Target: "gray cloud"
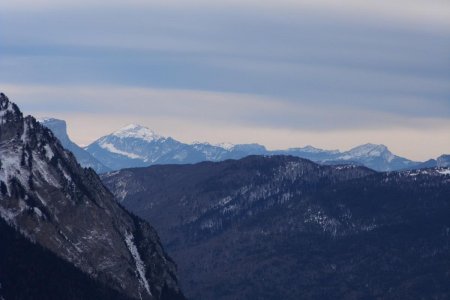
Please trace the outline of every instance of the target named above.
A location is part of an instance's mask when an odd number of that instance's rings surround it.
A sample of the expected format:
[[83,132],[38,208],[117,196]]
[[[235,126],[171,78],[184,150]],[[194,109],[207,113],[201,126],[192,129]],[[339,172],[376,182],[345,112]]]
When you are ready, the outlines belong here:
[[[125,5],[120,1],[67,1],[41,0],[34,2],[20,0],[0,3],[0,88],[8,93],[8,88],[24,102],[27,110],[60,114],[71,112],[105,114],[124,114],[152,118],[181,119],[187,122],[210,122],[222,127],[230,121],[240,126],[317,132],[347,130],[355,127],[367,130],[393,128],[430,128],[430,133],[446,124],[450,118],[450,12],[447,1],[362,1],[347,0],[340,7],[332,0],[306,1],[255,1],[251,0],[223,2],[189,1],[147,1],[133,0]],[[127,107],[117,103],[129,91]],[[108,91],[108,87],[121,91],[120,97]]]

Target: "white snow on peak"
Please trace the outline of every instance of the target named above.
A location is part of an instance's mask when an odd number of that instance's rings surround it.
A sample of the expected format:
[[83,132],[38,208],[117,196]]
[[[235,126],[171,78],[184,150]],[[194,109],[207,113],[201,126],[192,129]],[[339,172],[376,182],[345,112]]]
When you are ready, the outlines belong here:
[[121,138],[132,138],[141,139],[149,142],[163,138],[163,137],[157,134],[148,128],[137,124],[130,124],[126,126],[113,133],[112,135]]
[[366,144],[359,146],[358,146],[346,152],[342,159],[348,160],[356,158],[367,157],[377,157],[386,156],[386,158],[389,162],[395,158],[385,145],[380,145],[372,144],[368,143],[370,144]]
[[220,143],[213,145],[221,148],[222,148],[229,151],[233,149],[235,146],[236,145],[231,143],[225,142],[224,143]]
[[387,147],[383,145],[369,144],[365,144],[351,149],[349,152],[356,156],[366,156],[364,155],[373,156],[380,156],[383,152],[388,151]]

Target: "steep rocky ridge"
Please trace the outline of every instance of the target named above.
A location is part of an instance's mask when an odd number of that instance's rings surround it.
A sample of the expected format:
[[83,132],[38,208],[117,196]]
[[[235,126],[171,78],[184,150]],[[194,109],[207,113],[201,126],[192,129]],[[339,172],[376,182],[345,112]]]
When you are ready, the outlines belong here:
[[62,299],[69,300],[97,300],[101,299],[116,300],[131,300],[132,298],[126,296],[108,287],[103,283],[99,282],[75,267],[55,254],[39,245],[30,241],[0,218],[0,234],[1,238],[0,255],[0,299],[16,300],[35,299],[58,300]]
[[177,285],[175,264],[165,253],[154,229],[145,222],[127,212],[115,202],[113,196],[103,185],[96,173],[91,169],[85,169],[80,166],[71,152],[64,149],[50,130],[43,126],[31,116],[24,117],[17,106],[8,99],[4,94],[0,94],[0,216],[29,239],[40,244],[94,278],[131,297],[138,299],[184,299]]

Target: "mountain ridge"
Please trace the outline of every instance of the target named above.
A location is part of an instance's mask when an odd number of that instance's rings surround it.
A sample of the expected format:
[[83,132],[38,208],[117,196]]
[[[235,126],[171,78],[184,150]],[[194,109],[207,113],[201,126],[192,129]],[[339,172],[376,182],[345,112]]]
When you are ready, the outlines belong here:
[[116,196],[120,203],[143,218],[153,222],[169,252],[179,263],[180,281],[188,297],[195,299],[415,299],[427,298],[446,299],[450,294],[449,280],[450,250],[448,242],[450,202],[450,168],[441,168],[381,173],[360,166],[344,165],[325,166],[292,156],[250,156],[242,159],[184,165],[157,165],[144,168],[126,169],[102,175],[102,180]]
[[[446,155],[424,162],[418,162],[409,160],[394,154],[383,144],[363,144],[346,151],[320,149],[309,145],[302,147],[295,147],[284,150],[267,150],[265,146],[258,144],[237,144],[225,143],[213,144],[206,142],[194,142],[189,144],[180,142],[170,137],[165,137],[139,124],[130,124],[123,127],[109,135],[104,136],[84,148],[78,146],[68,139],[67,132],[59,134],[60,129],[49,121],[65,122],[64,121],[51,118],[42,121],[57,133],[66,148],[74,152],[81,164],[86,167],[93,167],[97,173],[106,173],[110,171],[133,167],[144,167],[159,164],[178,164],[195,163],[203,161],[222,161],[228,159],[239,159],[249,155],[291,155],[311,160],[323,164],[349,164],[362,165],[378,171],[389,171],[417,169],[450,165]],[[82,157],[87,154],[92,161]]]
[[124,208],[117,204],[110,192],[105,188],[98,176],[92,169],[81,167],[72,153],[62,147],[61,143],[49,129],[38,122],[31,116],[24,117],[17,105],[11,102],[4,94],[0,92],[0,217],[28,238],[54,253],[87,274],[116,290],[136,299],[167,299],[170,294],[172,299],[184,299],[178,287],[176,275],[176,266],[166,254],[154,229],[144,221],[127,212]]
[[126,126],[111,134],[98,139],[85,148],[89,153],[111,169],[115,170],[132,167],[144,167],[157,164],[177,164],[196,163],[202,161],[222,161],[228,159],[239,159],[249,155],[291,155],[308,159],[325,164],[339,164],[346,163],[363,165],[378,171],[390,171],[413,168],[421,164],[395,155],[384,145],[366,144],[355,147],[347,151],[331,150],[323,150],[309,145],[304,147],[281,150],[267,150],[265,146],[257,144],[234,144],[224,143],[216,145],[204,142],[196,142],[188,144],[177,141],[170,137],[164,137],[141,125],[133,124]]

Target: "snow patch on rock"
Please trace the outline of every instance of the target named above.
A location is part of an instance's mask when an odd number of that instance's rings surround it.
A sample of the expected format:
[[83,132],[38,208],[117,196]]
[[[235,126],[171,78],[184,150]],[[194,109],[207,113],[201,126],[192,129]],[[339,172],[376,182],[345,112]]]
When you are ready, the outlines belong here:
[[54,156],[53,150],[51,149],[50,144],[49,146],[48,144],[44,146],[45,152],[45,154],[48,160],[51,160]]
[[125,156],[132,159],[144,159],[144,158],[140,156],[133,153],[128,152],[117,149],[113,144],[107,142],[103,142],[99,144],[100,147],[110,152],[124,156]]
[[145,265],[141,258],[137,248],[135,244],[134,243],[134,238],[133,234],[129,233],[126,233],[125,237],[125,241],[127,245],[129,250],[133,257],[136,265],[136,269],[141,283],[150,296],[152,296],[152,294],[150,290],[149,284],[145,276]]

